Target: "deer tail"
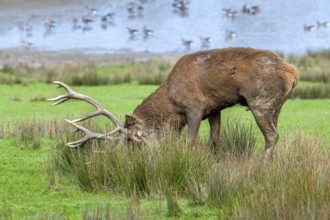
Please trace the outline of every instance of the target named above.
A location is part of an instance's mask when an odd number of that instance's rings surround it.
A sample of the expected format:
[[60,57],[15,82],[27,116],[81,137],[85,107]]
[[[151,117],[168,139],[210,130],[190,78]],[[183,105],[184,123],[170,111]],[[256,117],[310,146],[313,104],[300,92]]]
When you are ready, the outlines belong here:
[[296,67],[292,65],[285,62],[281,62],[281,69],[284,73],[284,77],[288,88],[290,93],[290,91],[291,91],[297,86],[298,82],[298,72]]

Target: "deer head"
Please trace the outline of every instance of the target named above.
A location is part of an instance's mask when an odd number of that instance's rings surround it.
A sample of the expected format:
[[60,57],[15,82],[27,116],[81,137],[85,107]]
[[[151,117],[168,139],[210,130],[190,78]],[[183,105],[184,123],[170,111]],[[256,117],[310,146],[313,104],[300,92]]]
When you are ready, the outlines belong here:
[[125,117],[126,121],[125,119],[124,129],[125,127],[127,129],[126,140],[131,143],[138,144],[144,144],[148,142],[148,138],[149,134],[148,130],[149,130],[145,124],[144,121],[134,116],[130,115],[126,115]]

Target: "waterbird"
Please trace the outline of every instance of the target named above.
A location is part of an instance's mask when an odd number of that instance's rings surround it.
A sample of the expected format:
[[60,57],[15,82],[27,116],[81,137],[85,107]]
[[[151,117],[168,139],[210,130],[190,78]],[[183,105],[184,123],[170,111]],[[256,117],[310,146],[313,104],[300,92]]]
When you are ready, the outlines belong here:
[[310,32],[315,31],[316,28],[315,25],[308,25],[304,24],[304,32]]
[[82,18],[82,22],[86,25],[84,26],[89,26],[89,24],[93,22],[93,19],[85,17],[84,15]]
[[107,22],[112,21],[116,13],[114,12],[110,12],[101,17],[101,21],[103,22]]
[[136,38],[137,34],[139,31],[136,29],[127,27],[128,32],[130,36],[129,35],[129,40],[134,40]]
[[55,21],[50,18],[46,17],[48,18],[44,18],[43,22],[44,26],[47,30],[51,30],[51,29],[55,28]]
[[261,11],[261,6],[260,5],[256,5],[251,7],[252,11],[251,13],[252,15],[256,15],[260,13]]
[[182,12],[184,12],[188,10],[189,9],[188,6],[188,1],[185,1],[182,0],[178,1],[174,1],[172,4],[173,7],[178,10]]
[[242,10],[243,13],[245,13],[249,14],[251,10],[250,7],[250,5],[246,4],[244,4]]
[[144,10],[144,9],[143,5],[140,4],[136,2],[129,2],[127,5],[127,9],[129,13],[129,17],[132,18],[134,18],[138,16],[142,16],[142,14]]
[[235,18],[238,12],[236,10],[229,8],[224,8],[223,10],[226,16],[226,17],[231,18]]
[[144,39],[146,39],[150,36],[153,35],[154,31],[150,29],[148,29],[145,25],[143,28]]
[[181,41],[183,45],[184,47],[185,45],[186,50],[189,50],[192,43],[192,40],[181,39]]
[[85,10],[86,9],[88,14],[94,16],[96,16],[98,14],[98,10],[94,8],[92,8],[89,6],[85,6]]
[[330,22],[326,21],[323,22],[317,21],[317,27],[320,28],[326,28],[330,27]]
[[33,28],[27,21],[24,21],[19,24],[19,29],[26,32],[32,32]]
[[23,47],[27,50],[29,50],[34,44],[31,42],[24,40],[22,40],[21,43]]
[[236,32],[229,30],[225,29],[227,30],[225,30],[226,40],[230,40],[236,37],[237,36]]
[[131,28],[127,27],[127,29],[130,35],[135,35],[139,32],[137,31],[139,30]]
[[210,37],[204,37],[200,36],[201,46],[203,48],[209,48],[210,44]]
[[79,21],[78,17],[72,17],[72,26],[73,24],[72,29],[74,30],[82,28],[82,27],[83,26],[79,25]]
[[28,37],[32,37],[33,35],[33,26],[31,25],[30,24],[28,21],[24,21],[20,23],[18,27],[19,29],[19,30],[23,31],[27,38]]

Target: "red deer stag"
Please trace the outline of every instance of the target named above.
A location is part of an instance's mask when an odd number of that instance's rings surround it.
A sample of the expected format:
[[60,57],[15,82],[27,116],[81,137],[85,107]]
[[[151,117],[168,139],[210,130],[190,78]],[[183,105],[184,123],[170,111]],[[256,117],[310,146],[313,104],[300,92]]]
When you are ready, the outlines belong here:
[[[298,79],[296,68],[287,63],[271,51],[248,48],[229,48],[203,51],[183,56],[176,64],[167,78],[156,91],[149,96],[136,108],[131,116],[127,116],[123,127],[117,118],[98,103],[89,97],[74,91],[67,85],[61,82],[55,81],[58,85],[66,90],[68,93],[48,100],[58,101],[54,105],[62,103],[70,99],[77,99],[86,101],[96,107],[97,111],[82,118],[71,121],[66,120],[86,135],[82,139],[66,144],[72,147],[80,146],[90,139],[101,139],[116,140],[120,142],[129,141],[136,143],[146,143],[151,132],[160,132],[167,124],[176,131],[180,132],[184,126],[188,124],[188,142],[192,145],[197,135],[201,121],[207,118],[210,126],[211,136],[215,151],[219,151],[219,139],[221,110],[236,104],[240,104],[247,107],[252,112],[265,140],[265,152],[270,152],[275,146],[278,140],[277,123],[281,108],[291,91],[297,84]],[[76,123],[98,115],[103,115],[107,117],[115,124],[116,128],[108,133],[101,134],[90,131]],[[117,139],[112,135],[118,132]]]

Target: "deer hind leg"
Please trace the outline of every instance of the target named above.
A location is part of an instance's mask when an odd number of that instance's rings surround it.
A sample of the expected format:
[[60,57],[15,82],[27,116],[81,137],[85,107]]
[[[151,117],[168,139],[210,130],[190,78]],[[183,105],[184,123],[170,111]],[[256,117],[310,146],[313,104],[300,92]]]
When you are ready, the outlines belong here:
[[210,137],[213,145],[213,149],[215,154],[220,151],[220,129],[221,117],[221,113],[222,112],[218,111],[211,114],[208,119],[210,127]]
[[270,107],[265,107],[265,105],[261,106],[257,105],[257,106],[250,105],[250,108],[254,116],[258,126],[260,129],[264,137],[265,143],[265,156],[270,155],[273,150],[275,147],[278,141],[279,137],[277,129],[277,123],[280,110],[280,107],[274,107],[267,105]]

